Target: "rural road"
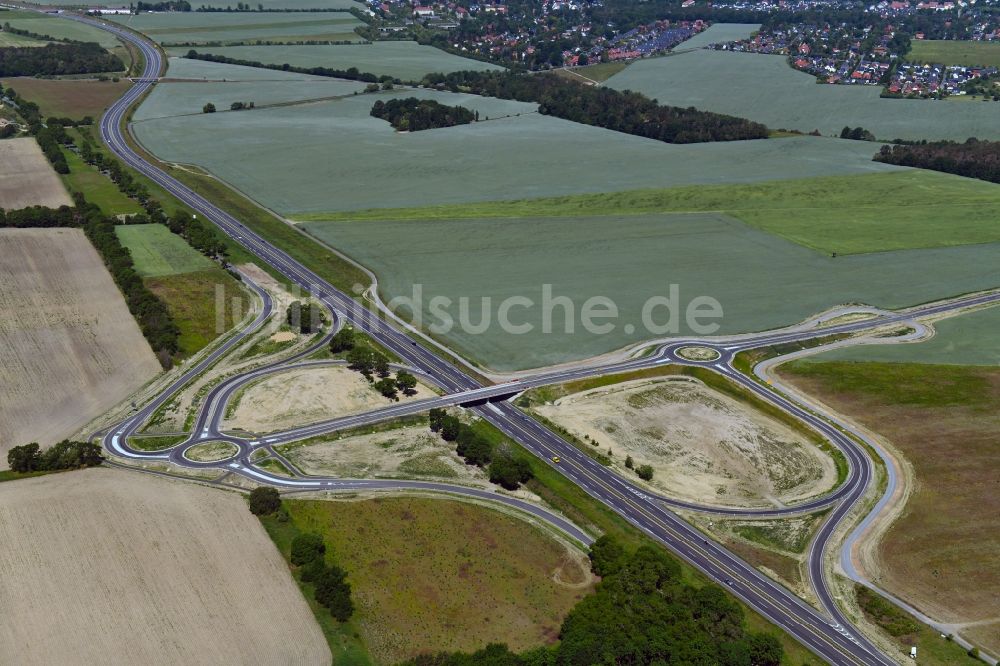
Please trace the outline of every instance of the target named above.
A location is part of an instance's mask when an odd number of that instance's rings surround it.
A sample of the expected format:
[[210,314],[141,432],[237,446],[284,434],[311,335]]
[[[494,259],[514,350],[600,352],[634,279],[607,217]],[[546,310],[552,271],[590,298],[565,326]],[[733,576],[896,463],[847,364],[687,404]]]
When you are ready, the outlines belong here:
[[[279,476],[254,468],[248,459],[253,450],[357,425],[451,404],[467,406],[546,462],[559,455],[558,471],[655,540],[712,578],[829,663],[882,665],[896,663],[855,630],[837,606],[824,576],[823,557],[834,533],[860,501],[873,480],[873,465],[864,449],[824,417],[733,368],[733,359],[740,351],[868,330],[877,326],[999,301],[1000,293],[984,294],[922,307],[869,320],[816,329],[791,329],[748,336],[736,341],[682,340],[661,345],[650,356],[608,365],[549,373],[488,387],[362,307],[279,248],[136,153],[125,140],[123,120],[131,106],[154,85],[163,64],[161,53],[148,39],[117,26],[79,15],[76,20],[91,23],[136,46],[146,58],[143,76],[101,117],[101,138],[117,156],[215,224],[244,248],[323,303],[336,317],[369,335],[446,393],[442,396],[271,435],[258,442],[225,437],[239,444],[239,455],[211,465],[265,483],[290,490],[402,489],[454,493],[505,504],[530,513],[587,543],[592,538],[557,515],[503,494],[465,487],[412,481],[368,480]],[[670,510],[669,501],[649,494],[600,464],[504,399],[525,389],[580,378],[652,367],[662,364],[699,365],[719,373],[814,428],[844,453],[849,465],[848,479],[822,502],[833,507],[814,542],[808,567],[823,610],[817,610],[700,532]],[[202,429],[169,453],[146,453],[130,449],[126,439],[177,390],[263,324],[272,307],[268,295],[247,280],[266,305],[251,325],[236,333],[150,403],[105,434],[104,446],[121,457],[173,461],[189,467],[203,467],[177,454],[204,438],[218,439],[218,433],[205,432],[206,424],[217,424],[224,400],[206,401],[213,406],[199,417]],[[678,350],[691,344],[715,349],[718,359],[701,363],[678,356]]]

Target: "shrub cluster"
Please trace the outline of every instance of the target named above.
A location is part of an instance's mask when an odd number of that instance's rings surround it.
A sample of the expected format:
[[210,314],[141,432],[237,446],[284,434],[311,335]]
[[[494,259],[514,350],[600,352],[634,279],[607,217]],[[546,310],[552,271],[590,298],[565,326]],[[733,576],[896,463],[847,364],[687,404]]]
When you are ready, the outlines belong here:
[[514,490],[532,478],[533,474],[530,464],[524,456],[516,454],[509,446],[494,446],[488,439],[477,433],[473,427],[460,421],[457,417],[447,414],[444,409],[434,408],[429,411],[430,430],[439,433],[443,440],[456,443],[456,452],[468,464],[488,469],[490,481],[510,490]]
[[302,533],[295,536],[291,543],[290,561],[298,568],[300,580],[313,585],[314,595],[317,602],[328,609],[333,617],[341,622],[347,621],[353,613],[354,607],[351,597],[351,586],[346,580],[346,574],[339,566],[327,564],[328,555],[325,543],[320,535],[313,533]]
[[[416,394],[417,378],[406,370],[397,370],[395,378],[391,377],[389,359],[384,353],[366,344],[357,342],[353,328],[345,326],[332,337],[329,346],[331,353],[336,354],[346,353],[349,368],[359,372],[385,397],[397,401],[399,392],[409,396]],[[375,379],[376,374],[379,379]]]
[[7,459],[11,470],[20,473],[74,469],[96,466],[100,465],[104,460],[100,445],[88,442],[64,440],[42,452],[38,443],[32,443],[13,447],[8,452]]

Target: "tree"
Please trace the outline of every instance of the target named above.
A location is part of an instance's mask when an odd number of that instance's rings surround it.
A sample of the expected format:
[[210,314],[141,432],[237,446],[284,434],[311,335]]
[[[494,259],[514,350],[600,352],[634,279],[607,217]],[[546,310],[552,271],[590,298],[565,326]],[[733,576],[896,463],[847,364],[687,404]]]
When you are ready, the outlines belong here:
[[270,515],[279,509],[281,505],[281,500],[278,492],[275,488],[267,487],[259,487],[252,490],[249,497],[249,507],[251,512],[255,515],[259,516]]
[[38,470],[40,461],[39,450],[40,446],[36,443],[31,443],[20,446],[16,446],[10,449],[7,457],[9,466],[12,471],[20,473],[26,473]]
[[623,566],[626,558],[624,550],[615,539],[607,535],[601,535],[591,546],[589,554],[592,570],[597,576],[605,577],[617,573]]
[[625,463],[625,467],[628,469],[633,469],[634,467],[634,463],[633,459],[629,454],[626,458]]
[[759,633],[752,633],[747,636],[747,640],[751,661],[754,666],[779,666],[783,655],[783,648],[779,640],[773,634]]
[[440,408],[432,408],[429,412],[429,419],[430,429],[434,432],[439,432],[441,429],[443,424],[443,420],[446,415],[445,410]]
[[291,546],[290,559],[293,565],[301,566],[321,557],[325,554],[326,547],[321,535],[314,533],[302,533],[297,535],[293,538]]
[[533,475],[528,461],[524,458],[505,451],[501,455],[495,456],[489,466],[489,478],[492,483],[496,483],[508,490],[516,490],[520,485],[531,479]]
[[398,400],[397,393],[397,385],[395,381],[388,377],[384,377],[373,384],[374,388],[380,392],[385,397],[392,400]]
[[350,597],[351,591],[350,585],[346,581],[346,573],[338,567],[334,566],[326,568],[315,580],[315,595],[316,601],[330,610],[335,619],[342,622],[348,620],[353,612],[353,604]]
[[209,102],[204,105],[202,111],[207,114],[216,112],[216,108],[213,103]]
[[332,337],[329,346],[331,353],[336,354],[353,349],[355,342],[354,329],[348,326],[344,326]]
[[311,303],[303,303],[299,301],[295,301],[289,305],[286,315],[286,320],[289,326],[303,334],[308,334],[313,332],[315,328],[318,328],[319,312],[318,308]]
[[654,475],[654,471],[651,465],[646,464],[644,465],[640,465],[636,470],[636,474],[643,480],[648,481],[652,480]]
[[416,394],[417,381],[415,376],[408,372],[401,370],[397,372],[395,381],[396,385],[405,395],[410,396]]

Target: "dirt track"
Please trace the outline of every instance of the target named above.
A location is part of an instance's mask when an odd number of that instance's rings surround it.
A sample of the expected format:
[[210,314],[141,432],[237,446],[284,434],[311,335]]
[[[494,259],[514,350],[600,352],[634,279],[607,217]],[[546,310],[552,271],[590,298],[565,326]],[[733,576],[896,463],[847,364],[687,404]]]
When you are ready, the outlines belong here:
[[92,469],[0,484],[0,615],[0,664],[329,664],[330,653],[322,633],[273,544],[240,496],[229,492],[119,470]]
[[44,446],[74,434],[78,429],[122,400],[161,370],[159,365],[100,258],[81,231],[68,229],[0,229],[0,467],[6,468],[6,451],[13,446],[35,441]]
[[73,205],[65,188],[33,138],[18,138],[0,141],[0,208],[14,210],[34,205],[40,205],[52,208],[57,208],[62,205]]

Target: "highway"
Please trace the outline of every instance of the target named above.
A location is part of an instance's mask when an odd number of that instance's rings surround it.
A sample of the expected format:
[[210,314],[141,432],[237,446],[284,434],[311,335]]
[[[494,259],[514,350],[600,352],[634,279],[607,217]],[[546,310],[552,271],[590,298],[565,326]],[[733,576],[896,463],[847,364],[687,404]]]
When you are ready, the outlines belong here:
[[[873,465],[866,452],[827,419],[734,369],[733,360],[740,351],[834,335],[863,332],[881,326],[1000,300],[1000,293],[984,294],[887,315],[872,320],[814,329],[789,329],[723,341],[689,339],[665,343],[648,356],[612,364],[547,373],[495,386],[484,386],[450,362],[410,338],[375,313],[365,309],[277,247],[136,153],[125,140],[123,120],[131,107],[154,83],[162,68],[162,55],[150,41],[121,27],[85,17],[75,17],[109,31],[140,49],[145,59],[145,70],[128,92],[110,107],[99,123],[102,139],[123,162],[150,178],[293,283],[303,288],[332,311],[337,326],[346,322],[372,337],[445,394],[439,397],[271,434],[256,442],[228,436],[218,430],[226,402],[244,382],[302,360],[301,354],[216,387],[205,402],[192,437],[169,452],[146,453],[132,449],[127,440],[163,403],[261,326],[273,309],[267,293],[246,279],[264,305],[255,319],[224,342],[126,420],[103,433],[104,446],[117,456],[134,459],[166,460],[188,467],[215,467],[291,491],[324,490],[418,490],[459,494],[505,504],[532,514],[587,544],[592,538],[570,522],[543,509],[499,493],[460,486],[412,481],[368,480],[278,476],[253,467],[249,458],[254,450],[317,435],[426,410],[434,406],[463,404],[546,462],[559,455],[558,470],[594,498],[719,583],[830,664],[891,664],[895,661],[881,652],[851,626],[838,608],[824,576],[823,557],[833,535],[872,485]],[[845,454],[849,469],[847,481],[813,505],[745,511],[753,515],[800,511],[821,506],[833,506],[811,549],[810,574],[823,610],[818,610],[702,534],[671,511],[671,507],[721,511],[715,507],[698,507],[655,496],[614,473],[503,399],[531,387],[652,367],[663,364],[699,365],[719,373],[814,428]],[[221,463],[195,463],[184,456],[185,449],[206,439],[225,439],[238,444],[239,454]],[[696,362],[679,355],[679,349],[693,345],[708,347],[719,355],[714,361]]]

